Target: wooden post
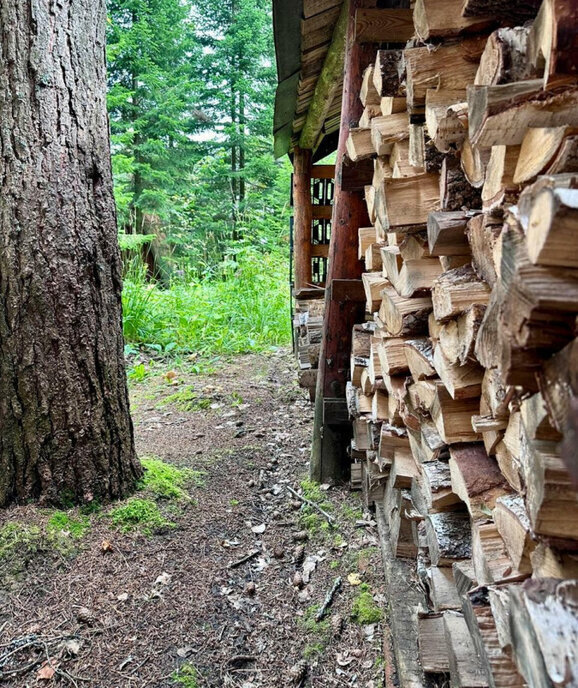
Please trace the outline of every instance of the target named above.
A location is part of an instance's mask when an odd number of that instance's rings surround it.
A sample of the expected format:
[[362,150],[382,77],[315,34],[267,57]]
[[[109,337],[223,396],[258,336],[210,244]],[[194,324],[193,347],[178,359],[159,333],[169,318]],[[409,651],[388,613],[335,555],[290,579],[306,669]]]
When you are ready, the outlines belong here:
[[311,248],[312,208],[311,191],[312,150],[296,148],[294,152],[293,165],[294,169],[293,180],[294,228],[294,261],[295,283],[295,294],[298,298],[300,291],[309,288],[312,281]]
[[339,140],[337,156],[331,242],[330,243],[323,333],[317,381],[314,432],[310,469],[312,480],[323,481],[329,478],[340,479],[346,471],[345,458],[345,445],[350,431],[350,427],[332,423],[326,409],[335,408],[335,403],[326,404],[329,399],[344,398],[346,378],[349,362],[352,329],[354,324],[363,318],[363,305],[356,301],[337,300],[333,295],[332,282],[338,279],[361,279],[362,266],[357,254],[357,230],[368,223],[367,211],[361,191],[347,191],[342,188],[343,171],[348,162],[346,158],[346,142],[350,127],[357,126],[363,109],[359,96],[363,72],[375,57],[376,46],[372,44],[355,44],[355,15],[361,0],[345,0],[349,7],[345,56],[343,97]]

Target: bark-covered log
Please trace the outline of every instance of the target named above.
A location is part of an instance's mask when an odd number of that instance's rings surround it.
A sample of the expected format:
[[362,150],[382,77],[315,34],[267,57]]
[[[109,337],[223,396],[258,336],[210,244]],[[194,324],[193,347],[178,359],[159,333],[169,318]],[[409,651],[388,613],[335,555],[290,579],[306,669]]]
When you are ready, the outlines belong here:
[[474,83],[478,85],[495,85],[540,77],[537,69],[530,64],[526,55],[528,36],[531,28],[518,26],[511,28],[501,28],[495,31],[489,36],[486,46],[482,55]]
[[105,51],[105,0],[50,3],[13,0],[0,8],[0,199],[0,507],[13,500],[39,499],[44,502],[107,500],[127,494],[142,471],[135,454],[124,365],[121,314],[121,268],[112,185],[106,104]]
[[403,57],[402,50],[379,50],[377,54],[373,76],[373,80],[374,86],[380,97],[402,97],[404,93],[401,87],[399,71],[399,64]]
[[459,160],[448,155],[444,160],[440,174],[440,207],[442,211],[458,211],[464,209],[480,209],[482,206],[482,197],[479,188],[473,187],[468,181],[460,165]]

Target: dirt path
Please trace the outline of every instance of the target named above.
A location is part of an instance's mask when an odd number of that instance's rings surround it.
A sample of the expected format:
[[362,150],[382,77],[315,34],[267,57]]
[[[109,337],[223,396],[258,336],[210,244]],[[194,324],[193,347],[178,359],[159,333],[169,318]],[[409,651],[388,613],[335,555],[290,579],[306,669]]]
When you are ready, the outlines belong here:
[[[378,619],[384,606],[377,536],[371,517],[363,515],[359,499],[345,489],[305,484],[313,411],[303,392],[296,387],[294,366],[288,352],[268,356],[244,356],[222,364],[214,374],[195,375],[193,363],[175,370],[156,365],[146,379],[132,386],[133,413],[140,457],[155,457],[190,472],[179,473],[183,491],[152,482],[119,508],[95,509],[93,513],[39,511],[30,506],[10,509],[0,515],[0,684],[13,687],[62,685],[107,688],[234,686],[241,688],[285,686],[383,686],[392,669],[383,659],[384,623]],[[293,498],[289,485],[325,507],[336,523],[332,527],[322,515]],[[326,617],[317,623],[315,614],[338,578],[342,579]],[[143,504],[155,510],[149,526],[143,519]]]

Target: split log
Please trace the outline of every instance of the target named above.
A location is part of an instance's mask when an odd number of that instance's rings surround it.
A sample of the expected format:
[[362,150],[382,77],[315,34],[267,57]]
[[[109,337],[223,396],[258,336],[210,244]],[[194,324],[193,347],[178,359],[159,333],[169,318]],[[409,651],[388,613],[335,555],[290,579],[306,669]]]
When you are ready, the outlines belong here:
[[497,274],[494,253],[494,248],[502,231],[503,221],[488,214],[480,214],[469,220],[467,230],[467,237],[472,253],[472,265],[477,275],[491,287],[493,287],[497,280]]
[[530,556],[533,576],[537,578],[578,579],[578,554],[574,553],[557,550],[542,542],[536,544],[536,547]]
[[432,565],[437,566],[451,566],[454,561],[471,558],[471,533],[469,515],[458,512],[441,512],[428,514],[426,521],[427,539]]
[[500,272],[502,285],[506,286],[500,309],[500,332],[508,337],[502,348],[502,370],[507,380],[509,371],[515,372],[513,366],[522,362],[512,359],[510,367],[505,366],[503,355],[511,347],[513,354],[519,353],[523,356],[529,356],[528,365],[533,366],[531,349],[547,348],[551,349],[562,348],[574,335],[574,315],[578,310],[578,272],[531,264],[521,229],[516,224],[510,224],[503,231],[501,237],[501,257]]
[[350,131],[346,144],[347,153],[351,161],[354,162],[375,156],[375,151],[371,136],[371,129],[353,128]]
[[394,285],[399,277],[399,272],[403,264],[399,247],[395,246],[383,245],[380,250],[381,254],[383,276]]
[[381,302],[381,292],[388,284],[387,280],[379,273],[362,273],[362,279],[366,297],[366,309],[369,314],[375,312],[379,309]]
[[364,257],[368,247],[375,242],[375,227],[363,227],[358,229],[358,257],[361,261]]
[[429,338],[421,338],[419,339],[405,340],[404,344],[405,350],[405,358],[411,375],[415,381],[436,376],[436,372],[433,366],[433,347]]
[[373,105],[379,107],[381,95],[377,91],[374,85],[374,72],[375,66],[372,64],[367,67],[363,73],[361,89],[360,90],[360,99],[364,107]]
[[474,359],[474,349],[480,325],[483,319],[486,306],[475,304],[455,319],[449,321],[442,326],[439,332],[439,346],[444,355],[452,365],[458,365],[463,366]]
[[533,201],[526,238],[529,258],[534,264],[578,268],[578,242],[576,242],[576,228],[578,224],[578,189],[560,189],[544,187],[537,194]]
[[578,17],[574,3],[563,0],[544,0],[533,24],[528,41],[528,58],[531,63],[543,70],[544,78],[544,86],[549,85],[553,75],[560,74],[576,75],[578,62],[578,46],[576,40],[576,36],[578,32]]
[[403,58],[403,54],[401,50],[378,50],[373,73],[373,83],[376,90],[381,98],[387,97],[392,98],[404,96],[404,92],[401,85],[399,70],[399,64]]
[[481,195],[484,210],[488,211],[502,204],[515,204],[521,188],[513,180],[520,152],[520,146],[507,146],[499,145],[492,147],[490,158],[487,167],[485,180]]
[[434,611],[439,612],[454,609],[461,609],[461,600],[455,584],[452,569],[448,567],[434,567],[429,568],[428,573],[430,581],[430,593],[433,603]]
[[482,444],[465,444],[465,445],[450,447],[450,458],[449,465],[453,492],[460,497],[467,507],[472,519],[486,518],[494,506],[497,499],[508,492],[507,484],[495,460],[489,457]]
[[430,255],[434,256],[467,255],[469,251],[468,241],[465,232],[469,218],[462,210],[450,212],[433,212],[428,216],[427,225],[427,231],[428,243]]
[[463,442],[473,442],[480,441],[480,435],[473,430],[471,423],[471,417],[479,411],[479,402],[478,398],[453,399],[443,384],[438,383],[436,390],[436,396],[430,411],[434,423],[442,439],[448,444]]
[[449,657],[451,683],[452,687],[487,688],[489,684],[478,657],[464,617],[456,612],[449,611],[444,613],[444,625]]
[[437,258],[425,258],[417,260],[410,260],[404,261],[394,285],[400,296],[408,298],[421,295],[425,292],[429,292],[432,284],[443,272],[443,268],[440,262]]
[[513,396],[514,390],[503,383],[501,376],[500,371],[495,369],[490,369],[485,372],[482,384],[482,400],[486,405],[489,412],[496,419],[504,419],[506,422],[506,427],[509,420],[510,413],[508,405]]
[[494,16],[504,21],[521,24],[530,19],[534,19],[540,7],[541,0],[512,0],[505,5],[501,0],[464,0],[463,5],[462,12],[464,16],[489,15]]
[[431,257],[427,245],[427,236],[424,232],[411,235],[404,235],[399,245],[400,254],[403,260],[417,260],[424,258]]
[[494,523],[485,521],[473,521],[472,526],[472,557],[476,578],[479,585],[485,585],[510,579],[519,580],[521,574],[514,567],[509,557],[504,543]]
[[497,498],[493,514],[496,527],[503,540],[513,565],[521,573],[532,573],[531,555],[536,544],[533,538],[530,522],[523,499],[520,495],[508,495]]
[[571,400],[578,395],[578,339],[574,340],[558,353],[544,363],[543,369],[539,375],[539,381],[540,391],[545,402],[549,417],[555,429],[563,434],[567,432],[571,415]]
[[550,688],[554,686],[571,686],[578,685],[578,618],[576,614],[576,601],[578,597],[578,581],[558,581],[554,579],[532,579],[524,582],[522,586],[510,588],[510,615],[513,653],[518,668],[529,685]]
[[[409,118],[406,111],[401,113],[376,117],[371,120],[371,139],[374,152],[379,156],[389,155],[392,151],[393,144],[398,141],[409,138]],[[390,159],[390,164],[393,168],[393,164]]]
[[533,531],[537,534],[556,538],[578,540],[578,493],[560,456],[555,442],[536,441],[528,441],[523,432],[522,451],[520,457],[521,471],[526,487],[526,505]]
[[578,171],[578,132],[574,127],[560,126],[552,128],[537,127],[528,129],[523,138],[517,163],[513,178],[514,184],[520,184],[530,182],[540,174],[546,172],[550,174],[549,168],[556,167],[555,173],[572,172]]
[[477,64],[485,46],[485,37],[471,37],[437,46],[433,50],[428,47],[409,48],[404,51],[404,57],[406,68],[406,86],[408,110],[413,111],[423,109],[425,105],[427,89],[435,88],[439,91],[456,91],[466,89],[467,85],[473,83],[477,69]]
[[360,118],[359,123],[359,128],[365,129],[371,127],[371,121],[376,117],[381,116],[381,107],[376,105],[369,105],[364,108],[363,113]]
[[475,304],[485,305],[489,303],[490,289],[486,283],[478,279],[471,266],[466,266],[446,272],[434,282],[432,289],[432,301],[435,318],[441,322],[446,321],[460,314]]
[[471,560],[466,560],[460,561],[452,564],[452,570],[454,575],[454,579],[459,594],[462,596],[478,584],[475,579],[475,574]]
[[381,249],[382,244],[372,243],[366,250],[364,258],[365,258],[365,266],[367,271],[377,271],[381,272],[383,268],[381,253],[380,249]]
[[[400,228],[425,224],[429,213],[439,208],[439,176],[435,174],[426,174],[400,179],[386,179],[382,185],[376,189],[376,211],[381,222],[386,230],[400,231]],[[420,231],[420,227],[411,231]]]
[[376,390],[371,397],[371,420],[375,423],[380,423],[388,420],[388,395],[382,390]]
[[378,157],[374,159],[374,173],[372,181],[372,185],[375,191],[379,186],[383,184],[384,180],[392,177],[392,171],[387,157]]
[[419,474],[419,470],[416,464],[409,448],[401,448],[399,447],[394,450],[394,459],[390,474],[390,478],[394,488],[411,490],[412,482]]
[[518,672],[510,657],[502,650],[495,621],[489,601],[489,594],[485,588],[478,588],[469,592],[464,598],[463,611],[476,651],[485,675],[491,688],[524,688],[525,684]]
[[383,340],[378,344],[377,349],[381,365],[382,373],[389,375],[401,375],[407,373],[409,369],[405,353],[405,341],[401,338],[388,338]]
[[[375,188],[371,185],[366,185],[364,188],[364,194],[365,200],[367,207],[368,216],[371,223],[374,223],[376,218],[375,209]],[[374,238],[375,236],[375,229],[374,231]]]
[[407,105],[405,96],[403,97],[391,97],[387,96],[381,98],[381,102],[380,107],[381,115],[386,116],[393,114],[401,113],[406,111]]
[[480,189],[470,185],[460,165],[459,160],[451,156],[448,156],[444,159],[440,173],[440,207],[442,211],[457,211],[465,209],[463,208],[474,209],[482,208],[482,198]]
[[469,138],[466,138],[462,145],[460,163],[465,176],[469,184],[475,188],[481,188],[484,184],[487,165],[491,154],[491,149],[473,146]]
[[498,29],[489,36],[483,53],[482,53],[474,84],[490,86],[538,78],[541,76],[537,69],[529,61],[526,54],[528,38],[530,31],[530,26],[518,26]]
[[421,501],[425,510],[421,513],[431,513],[458,509],[462,508],[461,500],[452,490],[450,472],[447,461],[432,461],[421,465],[421,474],[412,486],[412,493],[419,492],[420,496],[417,501]]
[[414,24],[417,37],[422,41],[434,38],[457,36],[464,33],[476,33],[481,32],[495,24],[495,20],[491,15],[467,17],[460,15],[460,2],[456,0],[416,0],[413,15]]
[[426,90],[425,109],[425,118],[428,135],[438,151],[445,153],[460,150],[466,138],[468,131],[468,120],[467,103],[463,89],[456,91],[443,90],[439,91],[431,88]]
[[482,368],[474,361],[468,361],[463,365],[457,365],[450,362],[446,357],[442,350],[441,346],[437,346],[434,352],[433,361],[435,369],[440,379],[453,399],[460,399],[479,398],[481,391],[481,384],[484,372]]
[[520,145],[528,128],[537,127],[578,126],[578,88],[562,87],[544,93],[541,80],[531,80],[493,86],[468,86],[469,138],[473,145],[487,148],[496,145]]
[[422,296],[414,298],[402,298],[391,285],[387,285],[381,290],[382,302],[379,309],[379,317],[384,323],[389,333],[394,336],[413,336],[421,334],[427,331],[427,320],[432,308],[431,296]]
[[432,673],[436,674],[449,672],[449,661],[444,629],[443,618],[442,614],[429,614],[418,616],[418,634],[420,662],[425,673]]
[[537,393],[523,400],[520,406],[521,420],[523,424],[526,436],[531,440],[543,440],[555,442],[560,442],[563,437],[561,433],[552,426],[542,395]]

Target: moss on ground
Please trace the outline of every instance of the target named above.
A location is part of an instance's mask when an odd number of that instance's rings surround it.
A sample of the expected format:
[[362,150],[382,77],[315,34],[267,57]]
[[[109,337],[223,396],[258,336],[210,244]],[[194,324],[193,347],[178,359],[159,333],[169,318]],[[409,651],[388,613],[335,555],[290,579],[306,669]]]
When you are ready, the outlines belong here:
[[157,503],[154,500],[135,497],[130,499],[125,503],[112,509],[108,515],[113,526],[126,533],[136,531],[149,536],[160,530],[176,527],[176,525],[165,518],[161,512]]
[[375,601],[367,584],[364,583],[359,586],[359,590],[357,595],[353,602],[351,614],[352,620],[361,625],[366,625],[376,623],[382,620],[383,614],[382,610]]
[[190,499],[189,495],[184,488],[189,484],[193,484],[198,487],[203,485],[203,472],[185,468],[180,468],[154,457],[148,457],[141,460],[145,472],[139,484],[139,489],[145,489],[151,492],[155,497],[165,499]]

